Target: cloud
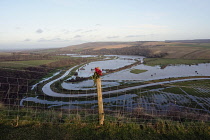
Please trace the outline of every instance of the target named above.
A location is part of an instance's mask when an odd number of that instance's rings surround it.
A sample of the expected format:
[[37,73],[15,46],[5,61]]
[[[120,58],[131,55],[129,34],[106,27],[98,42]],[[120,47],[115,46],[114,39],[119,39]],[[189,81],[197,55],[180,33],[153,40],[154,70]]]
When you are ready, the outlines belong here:
[[132,28],[136,29],[134,28],[143,29],[149,29],[147,28],[152,29],[160,29],[168,27],[166,26],[161,25],[147,24],[139,24],[141,25],[133,26],[128,26],[125,28]]
[[23,41],[28,42],[32,40],[28,38],[27,38]]
[[41,38],[36,41],[38,42],[45,42],[50,41],[44,38]]
[[125,37],[129,38],[142,37],[146,35],[144,35],[129,35]]
[[143,37],[153,36],[156,36],[158,34],[146,34],[144,35],[129,35],[124,37],[128,38],[132,38]]
[[19,30],[20,29],[22,28],[20,27],[15,27],[15,29]]
[[38,42],[66,42],[71,40],[58,38],[49,39],[41,38],[36,41]]
[[86,33],[98,31],[97,29],[92,29],[94,30],[87,30],[82,33]]
[[147,28],[164,28],[168,26],[165,26],[161,25],[147,24],[143,24],[141,25],[140,26],[140,27]]
[[60,31],[65,34],[69,34],[71,32],[67,29],[64,29]]
[[83,36],[80,35],[75,35],[74,38],[79,38]]
[[80,32],[84,30],[82,29],[78,29],[73,32]]
[[42,29],[38,29],[37,28],[36,33],[40,33],[38,34],[43,33],[43,30]]
[[101,24],[97,24],[94,26],[101,26]]
[[121,36],[109,36],[106,38],[110,39],[119,38]]

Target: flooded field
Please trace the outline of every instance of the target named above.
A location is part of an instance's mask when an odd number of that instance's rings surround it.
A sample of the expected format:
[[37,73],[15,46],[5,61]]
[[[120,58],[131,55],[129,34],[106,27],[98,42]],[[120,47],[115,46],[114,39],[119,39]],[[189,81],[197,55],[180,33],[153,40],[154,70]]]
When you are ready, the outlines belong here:
[[[104,76],[103,79],[106,80],[140,80],[144,81],[151,80],[162,79],[176,77],[198,76],[209,76],[210,74],[210,65],[208,62],[207,64],[189,65],[180,65],[168,66],[162,70],[160,66],[147,66],[143,64],[136,66],[135,66],[129,69],[123,70],[119,72],[114,73],[109,75]],[[136,74],[130,73],[130,70],[133,69],[138,69],[149,70],[145,72],[144,73]]]
[[[152,113],[158,115],[170,113],[178,111],[179,112],[184,112],[182,111],[210,114],[210,85],[209,78],[203,79],[197,79],[197,80],[204,81],[202,85],[196,84],[200,81],[195,81],[196,79],[191,79],[191,84],[184,87],[175,83],[184,83],[184,81],[170,81],[154,85],[150,84],[141,86],[130,87],[126,89],[118,89],[117,87],[124,84],[145,81],[178,77],[203,76],[210,76],[210,63],[205,64],[189,65],[172,65],[168,66],[163,69],[159,66],[149,66],[141,64],[135,66],[102,76],[102,87],[108,89],[108,91],[103,92],[104,96],[103,101],[105,110],[113,110],[118,109],[126,111],[132,111],[136,109],[140,109],[147,113]],[[74,76],[67,77],[73,68],[71,68],[63,75],[61,77],[47,83],[42,89],[44,94],[49,96],[43,99],[43,96],[29,97],[22,98],[20,105],[23,106],[27,104],[38,105],[44,105],[50,108],[54,107],[64,109],[84,109],[86,108],[93,109],[97,108],[97,101],[93,80],[90,79],[79,82],[68,82],[65,80],[60,83],[62,90],[58,91],[54,91],[53,83],[57,82],[66,77],[69,79],[76,77]],[[105,74],[107,69],[118,69],[125,66],[130,65],[138,61],[143,62],[144,57],[136,56],[115,56],[115,59],[108,59],[114,56],[106,56],[105,61],[97,61],[86,64],[78,68],[76,71],[79,77],[90,77],[93,73],[93,69],[96,67],[100,67]],[[129,72],[133,69],[148,70],[144,72],[137,74]],[[153,87],[152,89],[146,87],[157,86],[160,85],[164,87],[160,88]],[[83,93],[92,89],[93,93]],[[82,56],[80,57],[95,57],[95,56]],[[63,93],[64,90],[70,94]],[[70,93],[74,90],[74,94]]]
[[[199,76],[210,76],[210,63],[205,63],[207,64],[189,65],[172,65],[168,66],[163,69],[159,66],[149,66],[142,64],[126,69],[116,72],[103,76],[102,77],[102,81],[104,86],[107,85],[112,86],[118,85],[114,82],[109,83],[105,81],[114,81],[118,82],[130,80],[128,81],[145,81],[170,78],[178,77]],[[143,62],[144,57],[136,56],[117,56],[118,58],[113,60],[99,61],[93,62],[83,66],[77,70],[79,78],[80,77],[88,77],[92,76],[94,71],[93,71],[95,67],[99,67],[103,70],[104,69],[116,69],[134,63],[135,61],[139,61]],[[62,87],[65,89],[71,90],[69,89],[75,89],[75,85],[80,91],[84,87],[85,90],[87,90],[86,86],[87,87],[91,87],[92,84],[93,86],[93,81],[89,80],[88,81],[75,83],[77,84],[77,85],[70,83],[63,82]],[[129,72],[133,69],[147,70],[147,71],[143,73],[136,74]],[[105,72],[106,74],[106,71],[102,71]]]
[[[195,84],[195,82],[182,82],[183,85],[179,85],[173,84],[166,85],[161,88],[157,88],[153,87],[153,89],[139,89],[128,91],[123,92],[119,92],[112,94],[104,95],[103,99],[105,111],[114,110],[119,110],[124,113],[127,112],[132,112],[136,110],[140,111],[144,113],[156,116],[164,115],[171,115],[181,117],[179,116],[185,117],[190,114],[195,114],[201,117],[203,115],[210,115],[210,90],[209,86],[210,84],[209,80],[201,80],[202,84]],[[86,109],[90,109],[94,110],[97,109],[97,96],[87,96],[83,98],[72,98],[56,97],[50,98],[44,97],[35,96],[37,97],[27,97],[22,100],[20,105],[23,106],[27,105],[36,106],[44,105],[48,108],[73,109],[81,110]]]

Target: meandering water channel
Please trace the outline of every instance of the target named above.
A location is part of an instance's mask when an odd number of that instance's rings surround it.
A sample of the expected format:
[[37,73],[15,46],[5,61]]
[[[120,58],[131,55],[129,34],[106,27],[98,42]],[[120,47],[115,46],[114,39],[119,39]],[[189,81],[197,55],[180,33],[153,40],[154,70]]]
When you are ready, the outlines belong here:
[[[135,80],[140,81],[146,81],[158,79],[163,79],[173,77],[201,76],[210,76],[210,65],[208,62],[207,64],[189,65],[181,65],[167,66],[164,70],[159,66],[149,66],[142,64],[126,69],[116,72],[102,76],[102,84],[105,87],[119,86],[119,82],[126,81],[131,81]],[[116,55],[117,59],[92,62],[81,67],[77,70],[78,76],[83,77],[89,77],[93,74],[93,70],[95,67],[99,67],[103,70],[104,69],[115,69],[120,68],[124,66],[129,65],[137,61],[143,62],[144,57],[136,56],[125,56],[119,55],[121,56],[117,56]],[[78,107],[74,105],[80,104],[97,103],[97,100],[82,101],[72,100],[68,102],[62,101],[51,101],[40,99],[37,97],[26,97],[21,100],[20,105],[23,106],[24,101],[29,101],[37,103],[46,104],[50,105],[47,107],[60,106],[64,109],[66,104],[68,108],[73,108]],[[71,68],[67,71],[60,77],[56,79],[51,81],[43,86],[42,90],[44,94],[53,97],[69,98],[74,97],[81,97],[96,96],[96,93],[80,94],[68,94],[60,93],[56,92],[51,89],[51,85],[55,82],[66,77],[76,66]],[[193,80],[199,80],[210,79],[210,78],[190,78],[188,79],[177,80],[154,83],[125,88],[123,89],[114,90],[103,92],[103,95],[108,95],[116,93],[120,93],[135,89],[143,88],[145,87],[163,84],[173,83],[177,82]],[[76,83],[64,82],[60,85],[65,89],[70,90],[87,90],[94,89],[92,80],[88,80]],[[132,103],[133,99],[132,98],[139,95],[133,94],[127,94],[125,95],[121,95],[116,97],[112,97],[104,99],[104,102],[107,103],[113,100],[118,100],[122,99]],[[129,72],[133,69],[142,69],[147,71],[143,73],[136,74]],[[84,56],[88,58],[88,55]],[[111,57],[110,55],[106,57]],[[57,75],[58,73],[54,74]]]

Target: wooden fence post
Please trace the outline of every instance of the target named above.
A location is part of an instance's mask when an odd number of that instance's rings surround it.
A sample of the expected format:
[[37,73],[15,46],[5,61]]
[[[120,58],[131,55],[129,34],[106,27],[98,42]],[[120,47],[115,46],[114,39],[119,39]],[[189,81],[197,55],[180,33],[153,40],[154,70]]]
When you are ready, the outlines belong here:
[[97,78],[96,81],[97,90],[98,100],[98,104],[99,118],[99,124],[102,125],[103,125],[104,121],[104,111],[103,106],[102,93],[101,82],[101,78]]

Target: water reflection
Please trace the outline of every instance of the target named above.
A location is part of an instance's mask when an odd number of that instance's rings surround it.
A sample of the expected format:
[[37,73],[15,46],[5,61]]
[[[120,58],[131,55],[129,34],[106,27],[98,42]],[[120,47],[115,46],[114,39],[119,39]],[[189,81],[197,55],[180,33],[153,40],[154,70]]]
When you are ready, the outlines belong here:
[[[130,65],[136,62],[136,61],[140,61],[143,62],[143,58],[146,58],[141,56],[136,56],[118,55],[104,55],[109,59],[115,57],[115,59],[110,60],[98,61],[92,62],[83,66],[76,70],[78,78],[79,77],[89,77],[93,75],[95,66],[96,67],[100,67],[102,69],[103,73],[105,73],[107,72],[103,70],[106,69],[112,69],[110,70],[121,68],[127,65]],[[64,81],[61,85],[64,89],[71,90],[84,90],[91,89],[89,90],[96,89],[92,87],[93,85],[93,80],[85,80],[85,81],[73,83],[65,82]],[[102,84],[103,88],[120,85],[119,82],[112,82],[102,81]],[[83,55],[76,55],[68,54],[71,56],[78,56],[83,57]],[[94,55],[85,55],[85,57],[91,57]],[[70,79],[75,78],[75,76],[73,76],[69,78],[66,80]],[[102,76],[103,81],[104,80],[104,76]]]
[[[144,81],[162,79],[170,78],[174,77],[178,77],[199,76],[210,76],[210,63],[205,63],[207,64],[189,65],[170,65],[166,67],[163,69],[159,66],[149,66],[142,64],[123,70],[116,72],[103,76],[102,77],[103,80],[108,80],[117,81],[115,82],[105,82],[103,83],[104,87],[110,86],[114,86],[119,85],[118,82],[124,80],[129,80],[133,81],[135,80],[140,81]],[[115,55],[105,55],[106,57],[110,57],[110,58],[114,56],[117,58],[113,60],[100,61],[92,62],[81,67],[77,70],[79,78],[80,77],[88,77],[92,76],[94,71],[92,70],[96,67],[100,67],[103,71],[103,69],[115,69],[120,68],[124,66],[129,65],[133,63],[137,60],[143,62],[144,57],[140,56]],[[94,82],[90,80],[86,81],[76,83],[78,84],[69,83],[65,83],[67,82],[62,83],[62,87],[69,90],[71,89],[74,90],[87,90],[88,88],[93,89],[91,86]],[[146,70],[148,71],[142,73],[136,74],[129,72],[133,69],[137,69]]]
[[[77,106],[80,105],[87,105],[87,104],[92,106],[92,108],[99,102],[96,100],[90,100],[84,101],[74,100],[64,101],[60,101],[54,100],[56,101],[50,101],[42,99],[39,99],[37,95],[36,97],[31,97],[23,98],[20,103],[20,106],[24,106],[24,102],[32,102],[40,104],[44,104],[48,105],[48,109],[49,108],[57,106],[63,106],[63,108],[67,108],[67,107],[71,108],[73,105],[76,108],[82,108],[82,106]],[[138,96],[135,94],[124,94],[126,95],[122,95],[115,97],[104,98],[103,101],[104,103],[113,104],[113,106],[123,103],[126,99],[127,102],[125,103],[129,104],[129,103],[134,101],[132,98]]]
[[[112,60],[98,61],[92,62],[83,66],[77,70],[79,78],[80,77],[88,77],[92,76],[94,71],[93,71],[95,67],[99,67],[103,70],[104,69],[117,69],[123,67],[127,65],[130,65],[136,62],[136,60],[140,61],[144,61],[143,60],[144,57],[138,56],[125,56],[127,55],[123,56],[115,55],[117,58]],[[110,56],[108,57],[110,57],[114,56],[112,55]],[[106,55],[107,57],[109,56],[107,55]]]
[[[168,66],[162,70],[160,66],[149,66],[142,64],[133,67],[128,69],[102,76],[102,80],[110,80],[110,82],[105,81],[101,84],[105,87],[116,86],[120,85],[118,81],[125,80],[140,80],[144,81],[151,80],[168,78],[173,77],[199,76],[210,76],[210,63],[205,64],[191,65],[182,65]],[[83,77],[90,77],[93,73],[92,69],[96,67],[100,67],[102,69],[116,69],[134,63],[137,59],[142,62],[144,57],[136,56],[123,56],[113,55],[117,58],[113,60],[100,61],[92,62],[83,66],[77,70],[78,76]],[[80,101],[74,100],[70,100],[69,102],[59,101],[51,101],[39,99],[38,97],[28,97],[23,99],[22,99],[20,104],[23,105],[25,101],[32,102],[42,104],[48,104],[49,108],[57,106],[64,108],[72,109],[79,108],[79,109],[83,107],[79,105],[85,105],[87,104],[91,106],[91,108],[96,108],[97,100]],[[106,108],[112,108],[117,106],[128,107],[132,107],[137,106],[137,102],[133,98],[138,96],[135,94],[126,94],[115,97],[112,97],[103,99]],[[71,83],[63,82],[62,87],[69,90],[82,90],[93,89],[93,80],[87,80],[81,82],[75,83]],[[165,99],[166,94],[161,94],[159,95],[153,96],[153,100],[160,109],[164,109]],[[52,90],[51,92],[50,86],[52,83],[68,75],[68,74],[73,68],[72,68],[63,75],[63,76],[57,79],[50,82],[43,87],[43,91],[48,93],[52,92],[54,94]],[[151,107],[147,97],[144,98],[138,97],[138,102],[141,102],[141,106],[145,108],[149,108]],[[143,73],[137,74],[129,73],[133,69],[138,69],[149,70]],[[186,97],[179,95],[180,96],[175,95],[178,101],[178,98],[186,99],[182,104],[188,102]],[[167,94],[172,98],[173,94]],[[61,93],[56,93],[57,98],[59,94]],[[122,92],[123,88],[122,90],[117,92]],[[168,103],[165,104],[168,106]]]
[[33,85],[32,86],[31,90],[33,90],[36,86],[37,88],[37,85],[48,80],[49,80],[55,76],[57,76],[61,71],[54,73],[53,76],[46,78],[45,78],[37,83]]
[[[92,90],[96,89],[96,87],[92,85],[94,85],[94,84],[93,80],[84,80],[86,81],[71,83],[64,82],[60,85],[65,89],[70,90]],[[113,86],[118,86],[121,85],[117,82],[110,82],[102,81],[102,88],[105,88]]]
[[[141,64],[137,66],[132,67],[132,68],[124,70],[107,75],[106,75],[102,78],[105,80],[141,80],[145,81],[150,80],[163,79],[173,77],[178,77],[197,76],[210,76],[210,63],[206,63],[208,64],[189,65],[182,65],[168,66],[164,69],[160,69],[162,68],[159,66],[147,66],[143,64]],[[130,70],[133,69],[142,69],[147,70],[149,70],[143,73],[137,74],[130,73]]]

